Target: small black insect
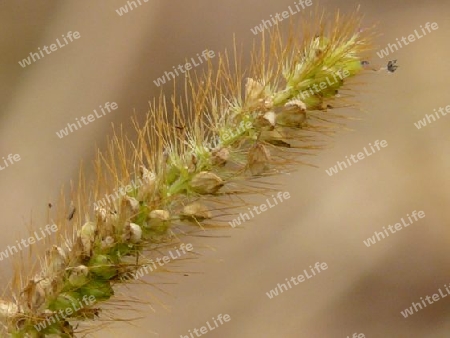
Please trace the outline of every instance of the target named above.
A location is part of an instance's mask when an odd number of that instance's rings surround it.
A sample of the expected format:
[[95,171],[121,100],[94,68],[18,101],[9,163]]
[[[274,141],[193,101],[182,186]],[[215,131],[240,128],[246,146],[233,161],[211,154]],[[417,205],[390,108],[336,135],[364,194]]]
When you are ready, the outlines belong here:
[[400,66],[396,65],[397,60],[392,60],[388,62],[387,67],[388,72],[392,73],[396,72],[394,71]]
[[394,73],[399,66],[396,64],[397,60],[394,60],[388,61],[388,63],[386,67],[382,67],[375,65],[370,65],[369,61],[366,61],[364,60],[360,62],[362,67],[366,69],[371,70],[378,72],[386,70],[390,73]]
[[71,206],[71,210],[68,216],[68,219],[69,221],[73,219],[74,215],[75,215],[76,209],[73,205],[72,203]]

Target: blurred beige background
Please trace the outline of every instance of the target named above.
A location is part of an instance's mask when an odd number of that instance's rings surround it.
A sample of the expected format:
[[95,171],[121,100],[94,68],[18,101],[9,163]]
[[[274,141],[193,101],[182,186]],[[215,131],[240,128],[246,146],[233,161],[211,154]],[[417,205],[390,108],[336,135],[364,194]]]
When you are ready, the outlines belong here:
[[[439,29],[392,54],[388,59],[398,59],[400,67],[394,75],[382,73],[365,76],[367,84],[359,98],[367,113],[348,125],[356,131],[342,133],[332,140],[334,145],[310,160],[320,168],[301,167],[296,173],[282,177],[281,190],[289,191],[292,198],[245,225],[245,229],[231,229],[225,234],[231,237],[206,241],[217,251],[204,251],[204,257],[188,267],[199,273],[177,279],[180,284],[164,286],[169,295],[158,294],[171,309],[167,311],[155,304],[156,313],[146,310],[134,325],[118,324],[91,337],[180,337],[221,313],[231,315],[230,322],[209,333],[207,337],[351,337],[353,333],[364,333],[366,337],[450,338],[450,299],[443,299],[405,320],[399,312],[449,283],[450,183],[448,172],[450,165],[450,118],[443,118],[418,131],[413,124],[435,109],[449,104],[449,26],[450,2],[441,0],[425,2],[397,0],[367,1],[360,2],[368,25],[377,22],[383,35],[377,41],[381,48],[428,22],[438,22]],[[89,164],[94,157],[96,145],[103,146],[111,130],[110,123],[129,125],[129,117],[134,111],[141,116],[146,113],[148,102],[160,91],[153,81],[167,70],[205,49],[220,51],[231,47],[234,32],[239,42],[249,45],[254,35],[249,30],[274,13],[283,11],[295,2],[287,0],[269,1],[150,1],[120,18],[114,10],[126,4],[125,0],[95,1],[37,1],[20,0],[0,2],[1,56],[0,157],[17,152],[23,159],[0,173],[1,228],[0,251],[24,234],[32,211],[35,227],[45,223],[46,204],[58,196],[60,186],[76,179],[80,160]],[[314,278],[271,300],[264,294],[286,278],[297,275],[317,261],[327,263],[330,268]],[[119,109],[60,140],[54,133],[76,118],[87,114],[106,101],[117,102]],[[324,171],[346,156],[355,153],[377,139],[388,141],[389,147],[330,178]],[[424,210],[426,218],[369,248],[362,242],[384,226],[395,223],[413,210]],[[80,31],[81,38],[25,68],[17,63],[39,47],[50,44],[67,31]],[[352,11],[358,1],[320,1],[329,10]],[[12,272],[11,262],[1,261],[0,283],[7,284]],[[143,299],[151,299],[146,288],[136,288],[131,292]],[[373,62],[386,63],[381,60],[374,54]],[[123,316],[136,316],[124,311]]]

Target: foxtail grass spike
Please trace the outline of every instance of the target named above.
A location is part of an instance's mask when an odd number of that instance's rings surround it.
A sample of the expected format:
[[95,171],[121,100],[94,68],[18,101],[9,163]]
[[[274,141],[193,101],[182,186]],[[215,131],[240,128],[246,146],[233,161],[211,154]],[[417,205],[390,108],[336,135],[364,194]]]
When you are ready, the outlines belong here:
[[136,136],[125,135],[121,129],[115,129],[106,151],[98,153],[95,163],[96,179],[87,183],[81,169],[77,187],[72,189],[71,202],[64,199],[52,210],[52,221],[63,235],[48,244],[48,250],[34,269],[25,270],[23,261],[17,263],[18,267],[10,289],[6,290],[12,297],[0,301],[0,314],[4,333],[14,337],[74,337],[80,332],[79,322],[101,321],[103,306],[115,302],[118,284],[131,283],[139,271],[149,270],[149,258],[153,252],[181,243],[183,238],[210,229],[225,229],[218,220],[225,209],[229,215],[241,206],[247,194],[264,193],[267,188],[256,183],[266,181],[267,177],[290,171],[303,161],[303,156],[313,154],[323,146],[323,135],[334,134],[345,117],[343,108],[352,106],[353,93],[352,78],[363,72],[370,56],[373,33],[371,29],[361,29],[361,15],[357,12],[348,16],[317,13],[301,20],[299,24],[292,22],[284,34],[279,26],[266,31],[255,45],[250,66],[243,70],[236,47],[232,54],[222,53],[202,74],[188,72],[184,84],[184,91],[167,97],[162,94],[153,100],[145,122],[134,121]]

